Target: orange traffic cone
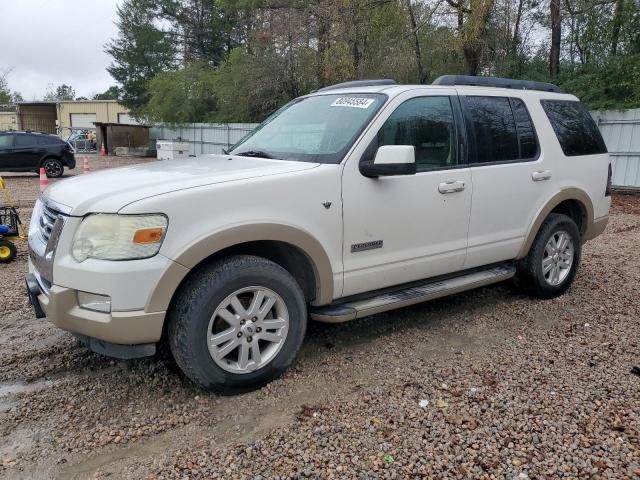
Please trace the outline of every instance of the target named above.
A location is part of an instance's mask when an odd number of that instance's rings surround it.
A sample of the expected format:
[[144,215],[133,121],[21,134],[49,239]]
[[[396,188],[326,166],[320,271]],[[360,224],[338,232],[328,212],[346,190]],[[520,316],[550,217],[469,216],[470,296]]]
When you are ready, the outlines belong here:
[[102,156],[106,156],[107,154],[104,143],[104,140],[101,144],[101,149],[99,155]]
[[87,157],[84,157],[83,172],[84,173],[89,173],[90,171],[90,167],[89,162]]
[[40,192],[42,192],[47,188],[48,184],[48,180],[45,169],[44,167],[41,167],[39,172],[40,178]]

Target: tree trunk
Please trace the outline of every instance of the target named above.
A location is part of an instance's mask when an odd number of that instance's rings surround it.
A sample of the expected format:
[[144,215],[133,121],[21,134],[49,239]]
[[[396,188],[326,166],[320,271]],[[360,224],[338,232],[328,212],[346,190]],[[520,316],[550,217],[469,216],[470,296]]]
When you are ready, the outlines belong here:
[[511,54],[513,62],[513,72],[518,76],[520,75],[521,65],[518,57],[519,53],[520,43],[520,26],[522,15],[524,0],[519,0],[517,13],[515,22],[513,35],[511,45]]
[[325,57],[329,44],[328,36],[330,24],[328,18],[322,13],[320,13],[318,19],[318,47],[316,60],[317,66],[317,78],[318,84],[321,88],[326,85],[327,81],[325,73]]
[[406,6],[408,13],[412,33],[414,48],[414,54],[418,71],[419,84],[424,84],[426,80],[426,75],[423,67],[421,55],[421,51],[417,29],[417,26],[411,0],[406,0]]
[[552,79],[557,79],[559,72],[561,37],[561,23],[560,0],[550,0],[551,39],[549,63],[549,71]]
[[623,21],[624,0],[616,0],[615,12],[613,22],[611,42],[611,54],[616,56],[619,41],[620,33]]

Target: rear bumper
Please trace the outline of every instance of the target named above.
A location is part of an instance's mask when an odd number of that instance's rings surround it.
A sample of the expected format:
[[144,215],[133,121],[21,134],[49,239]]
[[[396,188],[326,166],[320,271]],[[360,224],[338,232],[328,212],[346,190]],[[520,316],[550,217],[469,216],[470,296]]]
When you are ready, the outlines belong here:
[[[83,308],[78,305],[76,290],[53,285],[45,293],[33,273],[28,273],[27,278],[27,288],[29,296],[37,317],[41,318],[45,316],[51,322],[58,327],[72,333],[80,338],[93,350],[121,358],[130,358],[143,355],[125,356],[108,353],[114,349],[107,344],[113,344],[120,347],[130,347],[135,350],[150,351],[148,344],[152,344],[160,340],[164,320],[165,312],[148,313],[144,311],[134,311],[103,313]],[[153,354],[155,349],[150,352],[145,355]],[[91,344],[98,345],[94,349]]]
[[609,219],[608,215],[594,220],[594,221],[589,227],[585,233],[583,240],[586,241],[591,240],[596,237],[603,233],[606,228]]

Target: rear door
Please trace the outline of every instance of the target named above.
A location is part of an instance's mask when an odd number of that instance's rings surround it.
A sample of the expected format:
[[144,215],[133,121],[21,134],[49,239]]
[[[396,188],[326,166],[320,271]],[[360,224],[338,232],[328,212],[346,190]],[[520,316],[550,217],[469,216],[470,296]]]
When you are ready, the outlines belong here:
[[469,139],[471,176],[473,187],[471,214],[469,228],[469,241],[465,269],[516,258],[523,243],[528,227],[539,208],[553,192],[555,180],[551,161],[540,146],[532,117],[543,115],[539,102],[525,103],[524,99],[516,94],[507,96],[503,93],[486,91],[482,94],[461,96]]

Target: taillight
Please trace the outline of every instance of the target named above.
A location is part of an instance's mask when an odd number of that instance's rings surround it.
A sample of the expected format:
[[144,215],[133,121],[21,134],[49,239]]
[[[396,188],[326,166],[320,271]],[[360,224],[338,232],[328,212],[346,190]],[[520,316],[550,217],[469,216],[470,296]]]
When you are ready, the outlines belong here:
[[605,196],[609,196],[611,195],[612,177],[612,166],[609,162],[608,169],[607,183],[606,185]]

